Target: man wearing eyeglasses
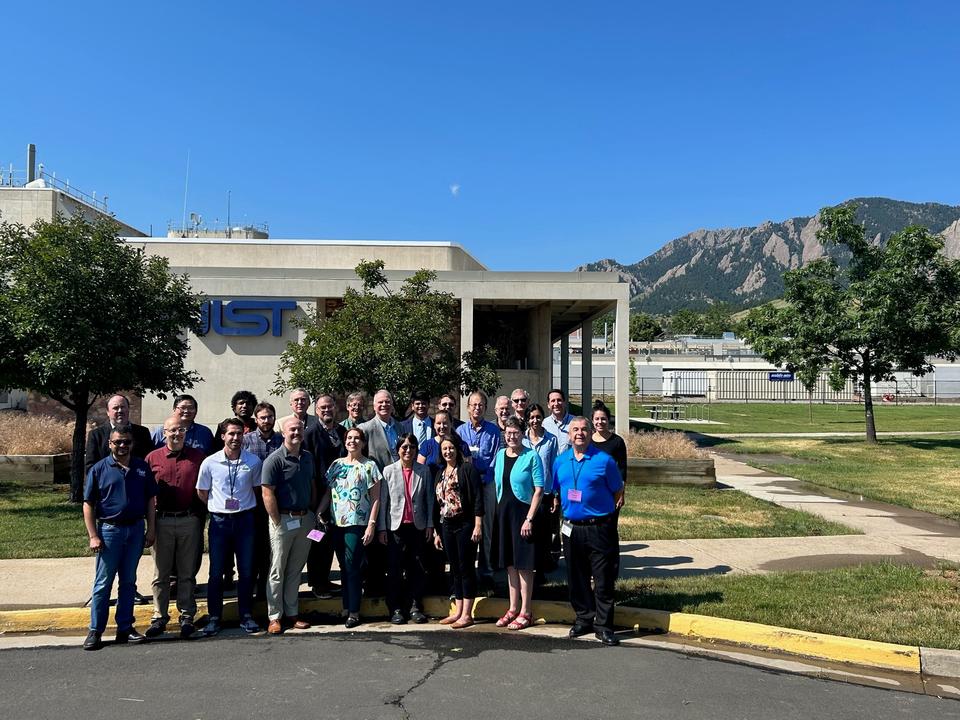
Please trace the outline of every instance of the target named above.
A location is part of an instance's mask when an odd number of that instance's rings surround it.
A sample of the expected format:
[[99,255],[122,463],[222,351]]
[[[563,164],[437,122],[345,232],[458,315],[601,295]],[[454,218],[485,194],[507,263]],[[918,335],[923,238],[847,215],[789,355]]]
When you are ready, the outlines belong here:
[[339,423],[346,431],[367,421],[363,417],[363,412],[366,404],[364,395],[360,392],[353,392],[347,396],[346,402],[347,418]]
[[304,433],[311,428],[317,421],[317,416],[309,414],[311,399],[310,393],[305,388],[295,388],[290,395],[289,402],[292,413],[279,419],[276,425],[276,430],[282,432],[283,426],[287,420],[294,417],[298,419],[304,424]]
[[83,517],[89,540],[89,547],[96,555],[95,579],[91,601],[91,620],[89,632],[83,644],[85,650],[98,650],[102,645],[101,637],[106,628],[113,580],[119,575],[118,596],[115,616],[117,628],[116,644],[145,642],[145,637],[134,628],[134,599],[137,567],[144,547],[152,547],[155,537],[155,508],[156,482],[148,464],[144,460],[132,456],[133,430],[127,423],[112,430],[109,439],[111,455],[94,464],[87,475],[83,497]]
[[[175,396],[173,403],[173,415],[179,417],[181,424],[185,429],[184,446],[200,449],[206,457],[213,452],[214,437],[212,431],[207,426],[194,422],[198,412],[198,405],[196,400],[192,395],[183,394]],[[154,430],[153,439],[154,447],[158,449],[164,447],[166,442],[162,425]]]
[[458,419],[458,399],[451,393],[445,393],[438,399],[438,411],[444,411],[448,413],[452,424],[452,428],[454,431],[465,423]]
[[527,414],[529,410],[529,393],[522,388],[515,388],[512,392],[510,397],[514,415],[520,422],[525,432],[527,424]]
[[179,614],[180,636],[185,639],[192,637],[195,631],[194,620],[197,610],[195,591],[196,557],[202,546],[202,536],[206,512],[196,493],[197,478],[204,456],[202,450],[184,446],[185,432],[178,416],[172,416],[164,422],[165,447],[150,452],[146,459],[157,482],[156,515],[156,541],[152,549],[155,571],[152,585],[154,605],[152,621],[145,634],[148,639],[163,634],[169,619],[168,614],[171,590],[171,575],[176,579],[176,603]]

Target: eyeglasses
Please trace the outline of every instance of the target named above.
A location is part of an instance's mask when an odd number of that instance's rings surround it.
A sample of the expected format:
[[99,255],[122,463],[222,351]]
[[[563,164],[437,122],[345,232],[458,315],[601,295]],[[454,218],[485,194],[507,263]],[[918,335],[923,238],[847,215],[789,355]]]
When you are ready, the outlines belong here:
[[132,445],[132,440],[128,439],[120,439],[116,440],[111,440],[110,443],[115,446],[128,446]]
[[414,450],[413,446],[407,445],[401,445],[399,449],[400,452],[413,452]]
[[175,409],[182,412],[196,412],[197,408],[193,405],[178,405]]
[[521,437],[522,432],[516,431],[509,431],[505,433],[505,437],[508,438],[517,438]]
[[170,429],[164,429],[164,433],[171,435],[181,435],[186,433],[185,429],[181,427]]
[[529,400],[525,397],[520,397],[516,398],[512,398],[511,401],[516,404],[523,403],[527,403]]

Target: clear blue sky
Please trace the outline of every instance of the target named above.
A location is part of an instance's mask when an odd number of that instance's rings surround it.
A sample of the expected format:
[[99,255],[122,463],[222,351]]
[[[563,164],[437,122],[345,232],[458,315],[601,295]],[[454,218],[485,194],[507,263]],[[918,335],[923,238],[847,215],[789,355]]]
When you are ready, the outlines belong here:
[[565,269],[606,256],[633,263],[677,236],[701,227],[740,226],[805,214],[854,196],[879,195],[908,200],[960,204],[960,45],[960,4],[953,2],[618,2],[238,2],[54,2],[4,3],[0,163],[23,168],[26,143],[35,142],[46,167],[84,190],[107,194],[118,218],[159,235],[182,215],[187,153],[191,155],[188,210],[225,221],[227,190],[231,190],[234,222],[268,222],[275,238],[417,239],[458,241],[492,269]]

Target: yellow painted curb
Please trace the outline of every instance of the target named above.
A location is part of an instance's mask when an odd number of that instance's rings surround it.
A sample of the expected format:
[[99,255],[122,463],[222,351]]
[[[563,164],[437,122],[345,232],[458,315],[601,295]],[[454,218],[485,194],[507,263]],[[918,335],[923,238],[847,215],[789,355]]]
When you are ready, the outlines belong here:
[[[856,639],[707,616],[618,606],[616,610],[617,624],[640,630],[654,630],[702,641],[721,641],[835,662],[902,671],[919,674],[921,670],[920,647]],[[89,626],[90,612],[88,608],[50,608],[26,610],[0,611],[0,632],[12,633],[83,631]],[[576,617],[569,603],[554,601],[536,601],[534,605],[534,622],[572,624]],[[474,607],[474,618],[492,620],[498,618],[508,609],[504,598],[478,598]],[[340,598],[325,600],[301,599],[301,612],[315,611],[336,615],[342,610]],[[364,599],[360,615],[368,618],[386,618],[389,613],[384,599]],[[441,616],[448,614],[451,604],[445,597],[433,596],[425,598],[425,610],[428,615]],[[135,606],[136,623],[147,625],[152,615],[152,606]],[[235,599],[224,601],[224,621],[238,620]],[[254,603],[256,617],[265,615],[264,603]],[[207,613],[206,602],[198,602],[198,617]]]

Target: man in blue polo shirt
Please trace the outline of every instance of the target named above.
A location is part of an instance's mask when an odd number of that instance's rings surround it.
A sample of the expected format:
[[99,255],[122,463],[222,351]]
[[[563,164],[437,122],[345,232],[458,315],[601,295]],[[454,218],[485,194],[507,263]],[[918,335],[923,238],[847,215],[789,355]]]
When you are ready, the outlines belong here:
[[566,559],[570,600],[576,615],[576,620],[568,635],[575,638],[594,630],[597,639],[606,645],[617,645],[618,641],[613,631],[614,589],[619,570],[619,539],[617,525],[616,504],[623,491],[623,482],[615,462],[610,455],[591,446],[589,424],[585,417],[577,417],[570,421],[568,431],[570,447],[554,461],[554,490],[560,494],[563,516],[561,527],[564,555]]
[[144,547],[152,547],[155,537],[155,509],[156,483],[150,467],[144,460],[132,456],[133,428],[127,423],[112,429],[109,438],[110,455],[95,463],[87,474],[84,490],[83,514],[91,551],[97,553],[95,579],[91,603],[91,622],[89,632],[83,644],[84,650],[97,650],[102,646],[101,637],[106,628],[111,590],[115,578],[119,575],[118,596],[115,616],[117,628],[116,643],[140,643],[146,639],[133,627],[134,617],[133,611],[137,568]]

